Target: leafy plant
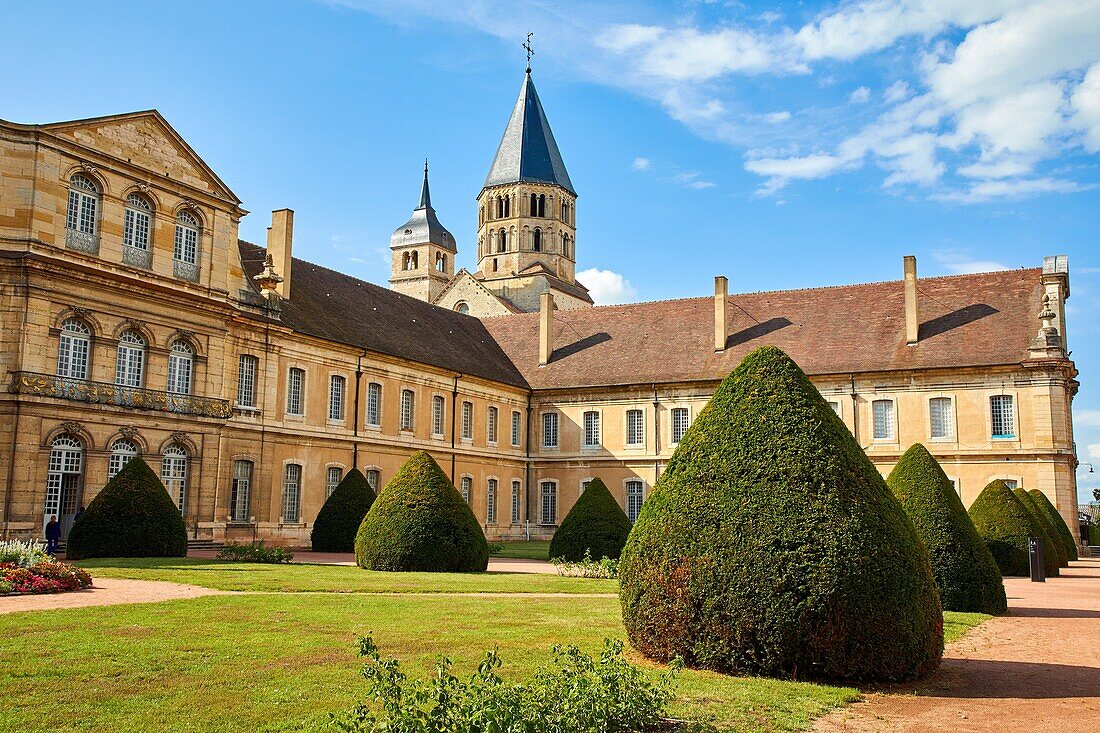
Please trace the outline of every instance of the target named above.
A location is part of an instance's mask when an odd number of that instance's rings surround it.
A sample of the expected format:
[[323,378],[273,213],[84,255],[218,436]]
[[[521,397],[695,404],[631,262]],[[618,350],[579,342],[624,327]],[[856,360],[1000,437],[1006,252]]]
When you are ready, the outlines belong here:
[[559,575],[568,576],[578,576],[586,578],[614,579],[618,578],[619,560],[610,558],[606,556],[597,561],[592,559],[591,550],[586,550],[582,558],[577,561],[572,561],[561,558],[554,558],[550,561],[556,566]]
[[12,563],[0,564],[0,593],[32,594],[55,593],[80,589],[90,587],[92,580],[87,571],[69,564],[51,561],[43,561],[31,567],[23,567]]
[[0,541],[0,565],[12,564],[25,568],[32,567],[40,563],[49,561],[50,557],[42,543],[37,540],[26,541],[16,540]]
[[276,546],[266,547],[263,539],[252,543],[240,543],[230,542],[218,551],[217,558],[223,560],[242,562],[265,563],[275,564],[280,563],[289,563],[293,558],[293,552],[285,548]]
[[550,558],[561,558],[568,561],[581,561],[587,553],[597,557],[607,557],[617,560],[620,556],[632,527],[631,521],[600,478],[594,477],[579,497],[553,536],[549,551]]
[[505,549],[505,545],[501,542],[489,542],[487,545],[490,556],[492,556],[501,553]]

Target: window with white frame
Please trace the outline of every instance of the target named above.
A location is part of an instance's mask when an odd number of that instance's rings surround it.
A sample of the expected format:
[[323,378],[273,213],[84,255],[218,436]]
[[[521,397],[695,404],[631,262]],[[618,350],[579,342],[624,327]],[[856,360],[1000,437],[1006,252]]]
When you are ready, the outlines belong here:
[[593,480],[591,479],[585,479],[581,481],[581,492],[582,494],[588,489],[591,484]]
[[460,492],[464,501],[469,505],[470,502],[472,487],[472,477],[468,476],[462,476],[460,483]]
[[108,465],[108,480],[114,478],[130,460],[138,455],[138,450],[136,444],[132,441],[128,439],[118,439],[112,445]]
[[250,491],[253,468],[253,462],[246,460],[236,460],[234,463],[231,483],[230,506],[230,521],[241,522],[249,521]]
[[367,388],[366,413],[366,424],[370,426],[376,427],[380,426],[380,413],[382,393],[382,385],[378,383],[370,382]]
[[645,442],[644,413],[642,409],[631,409],[626,411],[626,445],[632,447],[642,446]]
[[558,448],[559,417],[557,413],[553,412],[547,412],[542,414],[542,446],[545,448]]
[[153,208],[150,202],[144,197],[135,193],[127,195],[124,214],[123,245],[145,252],[149,252]]
[[461,426],[461,436],[463,439],[472,440],[473,408],[473,403],[466,401],[462,403]]
[[432,435],[436,436],[440,436],[444,435],[445,416],[445,398],[441,395],[434,395],[432,402]]
[[409,389],[404,389],[401,391],[400,404],[400,429],[406,431],[412,431],[414,428],[415,393]]
[[689,409],[685,407],[672,408],[671,415],[671,442],[675,444],[679,443],[685,435],[690,423],[690,416]]
[[53,440],[48,460],[47,485],[44,506],[44,517],[72,515],[76,513],[83,475],[83,445],[79,439],[70,435],[60,435]]
[[949,439],[953,436],[954,416],[952,399],[947,397],[936,397],[929,400],[930,438],[940,440]]
[[518,480],[512,480],[511,503],[511,523],[517,525],[520,521],[521,482]]
[[116,358],[116,372],[115,385],[138,388],[142,386],[143,371],[145,358],[145,339],[139,334],[131,329],[122,333],[119,339]]
[[97,231],[100,190],[98,185],[89,177],[79,173],[72,176],[68,191],[68,204],[66,225],[69,230],[88,235],[95,235]]
[[329,420],[340,421],[344,420],[346,380],[344,376],[338,375],[330,375],[329,415]]
[[87,324],[77,318],[68,318],[62,324],[59,339],[59,345],[57,367],[57,376],[78,379],[88,379],[91,331]]
[[487,524],[495,524],[497,520],[497,495],[498,481],[494,477],[487,480],[487,489],[486,520]]
[[513,411],[511,414],[511,446],[519,446],[521,443],[521,415],[519,411]]
[[584,412],[583,417],[584,439],[583,447],[590,448],[599,447],[601,443],[601,424],[599,411],[591,410]]
[[161,481],[176,504],[181,513],[184,511],[186,498],[188,473],[188,454],[183,446],[176,444],[165,449],[162,459]]
[[873,401],[872,405],[873,417],[873,436],[875,440],[893,440],[895,437],[895,406],[892,400],[883,399]]
[[543,481],[540,485],[540,523],[546,525],[551,525],[556,523],[557,494],[557,484],[553,481]]
[[498,436],[498,408],[494,406],[490,406],[487,411],[487,441],[491,444],[496,444]]
[[368,483],[376,494],[379,490],[380,484],[380,471],[377,469],[369,469],[366,473],[366,478]]
[[644,484],[641,480],[631,479],[626,482],[626,491],[627,495],[626,506],[626,513],[631,522],[635,522],[637,519],[644,501]]
[[288,464],[285,466],[283,498],[282,522],[287,523],[298,523],[300,514],[302,466],[297,464]]
[[1014,479],[1004,478],[1000,479],[1005,485],[1008,488],[1013,490],[1018,488],[1019,484],[1018,480]]
[[189,344],[181,340],[177,340],[171,344],[169,355],[167,389],[169,393],[186,395],[191,394],[192,387],[194,352]]
[[197,263],[199,232],[199,222],[196,216],[188,211],[181,211],[177,216],[176,221],[174,247],[174,260],[192,265]]
[[239,356],[239,364],[237,392],[237,404],[242,407],[256,407],[256,378],[258,370],[258,359],[255,355],[243,354]]
[[1014,400],[1012,395],[994,395],[990,399],[992,438],[1015,438],[1015,430]]
[[331,466],[327,468],[326,477],[326,499],[329,498],[339,485],[343,477],[343,469],[337,466]]
[[304,400],[303,402],[305,372],[302,368],[292,367],[288,370],[287,385],[286,414],[294,416],[300,416],[304,415]]
[[827,402],[830,408],[838,417],[842,417],[841,410],[841,403],[837,400],[828,400]]

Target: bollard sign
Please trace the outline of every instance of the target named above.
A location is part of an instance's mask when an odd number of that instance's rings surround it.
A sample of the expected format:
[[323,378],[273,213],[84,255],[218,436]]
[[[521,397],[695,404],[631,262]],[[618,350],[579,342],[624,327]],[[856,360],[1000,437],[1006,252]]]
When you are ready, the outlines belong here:
[[1029,537],[1029,554],[1030,576],[1032,582],[1045,582],[1045,572],[1044,565],[1043,546],[1039,537]]

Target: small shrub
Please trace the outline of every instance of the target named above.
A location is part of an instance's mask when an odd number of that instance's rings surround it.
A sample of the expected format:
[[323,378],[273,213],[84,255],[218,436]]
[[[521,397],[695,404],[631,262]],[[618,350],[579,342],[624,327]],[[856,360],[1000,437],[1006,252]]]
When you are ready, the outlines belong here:
[[499,554],[504,551],[505,547],[504,543],[500,542],[488,542],[487,546],[490,556],[494,556]]
[[[970,506],[968,512],[977,530],[993,556],[1003,576],[1029,576],[1029,537],[1040,536],[1041,530],[1029,511],[1002,481],[995,480],[986,486]],[[1057,573],[1057,564],[1047,557],[1047,567]]]
[[1034,502],[1031,496],[1022,488],[1015,488],[1013,493],[1027,509],[1032,518],[1041,530],[1039,536],[1043,546],[1044,558],[1044,563],[1048,569],[1048,576],[1050,565],[1048,559],[1053,558],[1056,568],[1068,567],[1068,557],[1062,543],[1056,536],[1054,528],[1046,517]]
[[624,660],[622,642],[607,640],[601,654],[595,659],[575,647],[554,646],[552,663],[538,670],[528,682],[507,683],[496,673],[502,662],[495,651],[487,652],[475,671],[467,680],[454,675],[450,659],[441,658],[430,680],[408,679],[397,659],[383,657],[370,636],[359,639],[359,656],[363,663],[361,672],[368,684],[369,701],[332,718],[339,729],[351,733],[426,733],[442,731],[449,733],[574,733],[584,731],[614,733],[655,730],[663,722],[666,706],[672,700],[674,678],[681,665],[677,661],[653,683],[643,671]]
[[181,513],[159,478],[140,457],[133,457],[104,487],[75,522],[67,538],[66,556],[73,560],[98,557],[185,557],[187,550],[186,531]]
[[23,567],[12,563],[0,564],[0,593],[31,594],[40,594],[64,592],[90,587],[92,582],[91,577],[87,571],[66,563],[45,561],[30,567]]
[[39,540],[24,541],[18,540],[0,541],[0,565],[13,564],[19,567],[27,568],[32,567],[40,563],[50,561],[50,556],[46,551],[44,546]]
[[1066,552],[1068,560],[1078,560],[1078,545],[1074,535],[1069,528],[1061,514],[1045,493],[1038,489],[1032,489],[1028,492],[1037,507],[1047,518],[1054,529],[1056,538],[1061,541]]
[[376,497],[365,476],[357,469],[353,467],[343,478],[321,508],[313,525],[311,536],[312,551],[317,552],[349,553],[354,551],[355,536],[362,521]]
[[571,561],[560,558],[551,559],[551,563],[555,565],[560,576],[577,576],[585,578],[618,579],[618,572],[619,560],[605,557],[597,561],[592,559],[590,552],[586,551],[584,556],[579,561]]
[[230,561],[274,564],[283,563],[290,563],[294,556],[292,552],[286,548],[277,546],[267,547],[263,539],[256,542],[244,543],[229,542],[217,552],[217,559]]
[[549,557],[579,562],[586,554],[598,558],[606,557],[618,560],[632,527],[629,518],[599,477],[593,479],[579,497],[554,534],[549,549]]

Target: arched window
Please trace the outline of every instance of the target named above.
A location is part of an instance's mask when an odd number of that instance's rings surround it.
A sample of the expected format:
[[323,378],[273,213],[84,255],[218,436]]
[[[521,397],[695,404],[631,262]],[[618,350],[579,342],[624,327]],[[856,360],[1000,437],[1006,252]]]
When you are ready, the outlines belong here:
[[190,345],[183,341],[178,340],[172,343],[169,354],[168,367],[167,389],[169,393],[187,395],[191,393],[193,372],[193,362],[194,352]]
[[382,385],[378,383],[372,382],[368,384],[367,395],[366,420],[367,425],[377,427],[380,425],[380,411],[382,395]]
[[138,194],[132,193],[127,196],[124,215],[123,258],[123,263],[144,267],[148,267],[150,263],[150,242],[152,227],[153,207],[149,200]]
[[133,441],[126,439],[118,439],[112,444],[108,466],[108,479],[115,477],[130,460],[138,455],[138,449]]
[[507,251],[507,239],[508,241],[507,233],[505,229],[499,230],[498,245],[497,253],[503,253]]
[[177,216],[176,223],[174,256],[177,261],[194,265],[197,261],[199,234],[199,222],[196,216],[188,211],[181,211]]
[[170,446],[164,451],[162,459],[161,480],[179,510],[183,513],[185,505],[188,473],[188,454],[182,446],[175,444]]
[[435,260],[435,269],[439,272],[446,272],[446,255],[442,253],[437,252]]
[[626,482],[626,491],[627,495],[626,510],[628,518],[632,523],[636,522],[642,506],[644,502],[644,484],[641,480],[631,479]]
[[43,525],[49,522],[53,516],[57,516],[62,526],[62,536],[66,536],[80,503],[82,490],[83,446],[78,438],[68,435],[60,435],[53,440],[49,457],[45,500]]
[[414,430],[414,424],[415,394],[412,390],[406,389],[402,389],[400,397],[400,429],[406,431],[410,431]]
[[460,492],[465,502],[469,504],[471,495],[472,483],[472,478],[469,476],[463,476],[460,483]]
[[98,252],[98,221],[100,198],[100,189],[96,182],[88,176],[78,173],[70,178],[66,225],[66,243],[70,248],[93,253]]
[[510,196],[504,196],[504,216],[506,217],[510,216]]
[[77,379],[88,379],[91,330],[87,324],[77,318],[68,318],[62,324],[59,340],[57,371],[57,376]]
[[497,218],[503,218],[505,215],[504,201],[503,197],[497,196],[496,200],[497,204]]
[[116,385],[139,388],[142,384],[146,344],[144,338],[138,333],[132,330],[123,332],[119,339],[116,362]]
[[532,242],[533,248],[535,252],[542,252],[542,232],[540,228],[536,228],[533,232],[532,237]]
[[454,310],[462,314],[468,315],[470,311],[468,304],[464,301],[460,301],[454,306]]
[[418,252],[412,251],[409,258],[409,270],[418,270]]
[[498,480],[494,478],[490,478],[487,482],[486,507],[486,524],[495,524],[497,520],[497,496]]
[[539,194],[537,202],[537,216],[541,218],[545,218],[545,210],[546,198],[544,194]]

